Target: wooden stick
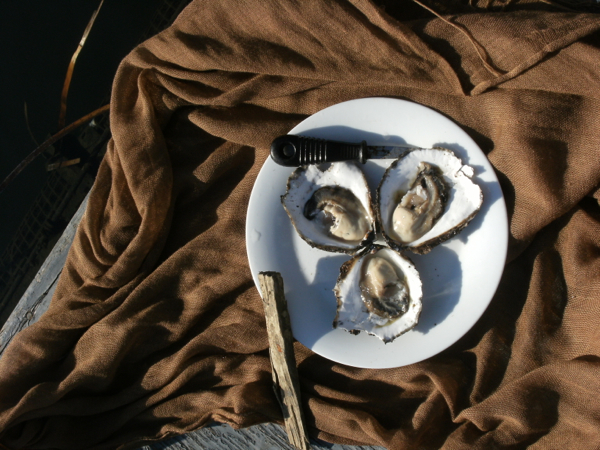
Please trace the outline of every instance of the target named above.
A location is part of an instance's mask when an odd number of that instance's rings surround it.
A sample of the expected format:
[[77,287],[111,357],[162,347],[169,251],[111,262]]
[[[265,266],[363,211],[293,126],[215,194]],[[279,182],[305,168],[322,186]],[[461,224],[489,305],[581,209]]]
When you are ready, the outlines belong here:
[[90,120],[96,116],[108,110],[110,105],[108,104],[103,106],[72,123],[49,138],[28,155],[0,184],[0,191],[1,193],[19,173],[38,156],[51,145],[84,123]]
[[262,294],[263,304],[265,311],[270,350],[270,355],[274,385],[283,413],[284,421],[290,443],[300,450],[311,450],[301,405],[300,396],[299,380],[294,356],[292,331],[284,293],[283,279],[278,272],[260,272],[258,277]]
[[101,0],[99,6],[94,12],[85,30],[78,46],[70,61],[65,79],[61,96],[61,103],[58,128],[61,129],[65,126],[67,102],[67,99],[69,88],[77,58],[85,43],[103,3],[104,0]]

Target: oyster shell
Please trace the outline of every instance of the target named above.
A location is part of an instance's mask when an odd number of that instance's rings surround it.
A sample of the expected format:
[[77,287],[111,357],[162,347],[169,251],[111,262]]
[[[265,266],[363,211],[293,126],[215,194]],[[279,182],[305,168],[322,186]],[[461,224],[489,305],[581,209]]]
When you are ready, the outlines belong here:
[[428,253],[432,248],[457,234],[473,219],[481,207],[483,199],[480,187],[472,181],[473,171],[471,167],[467,166],[449,149],[434,148],[436,149],[418,149],[410,151],[392,163],[386,171],[377,191],[377,217],[385,240],[389,246],[397,250],[408,249],[415,253],[422,254]]
[[313,165],[298,167],[288,179],[286,194],[281,197],[282,203],[294,227],[301,237],[310,245],[324,250],[352,254],[369,244],[374,239],[374,216],[369,189],[364,174],[354,162],[339,162],[328,165]]
[[401,254],[390,248],[374,245],[367,251],[359,254],[343,264],[334,290],[337,300],[337,313],[333,323],[334,328],[342,328],[354,334],[364,331],[379,338],[385,343],[391,342],[397,337],[413,328],[417,324],[422,307],[422,283],[418,272],[412,262]]

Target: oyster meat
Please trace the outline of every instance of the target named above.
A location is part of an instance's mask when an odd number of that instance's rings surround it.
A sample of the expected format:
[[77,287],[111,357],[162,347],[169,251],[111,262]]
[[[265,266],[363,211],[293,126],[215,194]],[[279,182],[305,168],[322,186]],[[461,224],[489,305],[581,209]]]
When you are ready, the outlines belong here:
[[465,164],[448,149],[439,149],[418,149],[411,151],[392,163],[386,171],[377,191],[377,216],[384,237],[389,246],[397,250],[409,249],[415,253],[422,254],[428,253],[432,248],[457,234],[474,218],[481,206],[483,198],[480,187],[471,180],[473,169]]
[[347,242],[361,241],[371,228],[370,215],[355,194],[349,189],[338,186],[325,186],[316,190],[304,206],[304,217],[319,224],[325,233],[334,238]]
[[419,275],[412,262],[393,249],[375,245],[365,252],[357,255],[342,265],[334,291],[337,299],[337,313],[333,324],[334,328],[341,328],[355,334],[364,331],[379,338],[387,344],[416,325],[421,311],[422,283]]
[[359,167],[353,162],[332,163],[329,167],[313,165],[300,167],[293,172],[288,181],[286,192],[282,197],[282,203],[294,227],[299,234],[309,245],[325,250],[352,254],[372,241],[374,237],[374,213],[372,209],[369,189],[365,178]]
[[430,164],[422,161],[417,168],[417,176],[407,192],[400,199],[393,211],[389,231],[390,236],[398,242],[407,243],[413,242],[428,232],[443,213],[448,196],[448,189],[439,170]]

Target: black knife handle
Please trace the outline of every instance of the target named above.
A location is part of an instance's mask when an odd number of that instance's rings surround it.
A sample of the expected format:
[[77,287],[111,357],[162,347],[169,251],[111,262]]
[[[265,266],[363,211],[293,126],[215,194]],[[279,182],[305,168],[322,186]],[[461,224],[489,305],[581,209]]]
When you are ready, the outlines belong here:
[[353,160],[359,162],[364,163],[366,159],[367,149],[366,141],[362,141],[359,145],[336,141],[292,135],[285,135],[277,138],[271,143],[271,157],[277,163],[284,166],[300,166],[312,164],[319,164],[328,162],[345,161]]

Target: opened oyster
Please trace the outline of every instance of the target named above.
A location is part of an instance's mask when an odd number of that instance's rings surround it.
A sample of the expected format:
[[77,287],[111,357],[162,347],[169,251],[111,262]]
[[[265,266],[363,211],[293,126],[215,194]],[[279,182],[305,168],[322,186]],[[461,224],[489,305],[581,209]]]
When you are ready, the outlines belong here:
[[313,165],[300,167],[289,177],[286,193],[282,198],[282,203],[297,232],[310,245],[324,250],[352,254],[370,243],[374,237],[374,213],[372,209],[369,189],[364,175],[354,162],[337,162],[328,167]]
[[332,327],[344,329],[355,334],[364,331],[379,338],[387,344],[416,325],[422,308],[422,283],[418,272],[412,262],[397,252],[387,247],[373,246],[369,251],[359,254],[343,264],[334,291],[339,307]]
[[[419,254],[428,253],[432,248],[460,232],[474,217],[482,206],[481,188],[471,181],[473,170],[447,149],[416,149],[408,152],[390,165],[377,188],[376,217],[372,210],[369,189],[361,169],[354,162],[336,162],[327,167],[312,165],[297,168],[288,180],[286,194],[282,196],[282,203],[298,234],[312,246],[328,251],[341,252],[356,255],[342,265],[334,291],[337,301],[337,312],[332,327],[344,329],[354,334],[364,331],[379,338],[386,344],[417,325],[422,307],[422,283],[418,272],[412,262],[401,253],[407,249]],[[376,229],[380,232],[388,247],[373,244]]]
[[428,253],[432,248],[457,234],[472,220],[479,210],[483,201],[481,188],[470,180],[473,172],[471,167],[463,165],[462,161],[448,149],[418,149],[409,152],[391,164],[386,171],[377,191],[377,217],[384,237],[389,246],[397,250],[409,249],[415,253],[422,254]]

